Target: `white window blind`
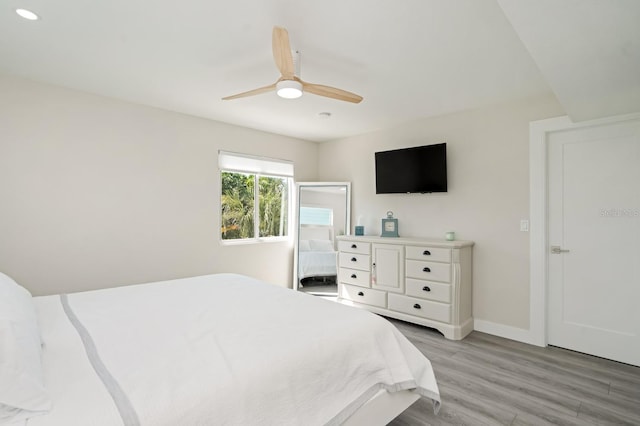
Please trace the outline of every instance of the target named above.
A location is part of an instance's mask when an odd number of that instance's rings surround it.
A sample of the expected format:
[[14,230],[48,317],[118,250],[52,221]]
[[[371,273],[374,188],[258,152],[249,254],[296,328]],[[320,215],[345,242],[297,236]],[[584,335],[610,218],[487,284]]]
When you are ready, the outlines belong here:
[[331,226],[333,221],[333,210],[328,208],[324,208],[310,207],[301,206],[299,212],[299,223],[306,225],[320,225]]
[[273,159],[223,151],[219,151],[218,162],[220,170],[255,173],[255,174],[286,177],[294,177],[294,169],[293,162],[285,160]]

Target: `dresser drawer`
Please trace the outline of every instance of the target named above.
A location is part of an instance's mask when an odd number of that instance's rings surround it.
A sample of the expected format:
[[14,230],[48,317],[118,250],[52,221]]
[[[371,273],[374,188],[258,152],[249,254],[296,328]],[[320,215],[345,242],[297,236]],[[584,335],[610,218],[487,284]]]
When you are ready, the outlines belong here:
[[386,292],[341,284],[341,297],[348,300],[356,302],[384,308],[386,307],[386,300],[387,296]]
[[451,319],[451,306],[448,304],[429,301],[421,299],[393,294],[388,294],[388,309],[424,318],[446,323],[450,323]]
[[338,241],[338,250],[342,252],[356,253],[361,254],[370,254],[370,243],[365,242],[351,241]]
[[429,261],[451,263],[451,249],[443,248],[437,248],[425,246],[406,246],[406,258],[408,259]]
[[367,255],[352,253],[347,253],[339,252],[339,263],[340,267],[369,271],[371,265],[370,261],[370,257],[367,253]]
[[446,303],[451,303],[451,286],[450,284],[407,278],[405,283],[406,287],[406,294],[410,296]]
[[370,287],[371,277],[369,271],[365,271],[353,269],[345,268],[339,268],[339,282],[349,284],[356,285],[362,287]]
[[422,261],[412,260],[406,260],[406,275],[407,277],[444,282],[450,282],[451,278],[451,264]]

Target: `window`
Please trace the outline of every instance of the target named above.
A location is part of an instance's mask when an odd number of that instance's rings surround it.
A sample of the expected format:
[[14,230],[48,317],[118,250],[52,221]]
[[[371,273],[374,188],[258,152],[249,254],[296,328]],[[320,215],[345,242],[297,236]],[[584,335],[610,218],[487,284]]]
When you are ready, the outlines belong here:
[[256,157],[240,154],[221,152],[219,154],[219,166],[221,173],[221,240],[226,241],[244,241],[262,239],[271,239],[289,236],[289,221],[290,187],[292,183],[293,171],[293,164],[289,162]]
[[328,208],[318,207],[301,206],[299,214],[300,215],[299,220],[301,225],[316,225],[333,226],[333,209]]

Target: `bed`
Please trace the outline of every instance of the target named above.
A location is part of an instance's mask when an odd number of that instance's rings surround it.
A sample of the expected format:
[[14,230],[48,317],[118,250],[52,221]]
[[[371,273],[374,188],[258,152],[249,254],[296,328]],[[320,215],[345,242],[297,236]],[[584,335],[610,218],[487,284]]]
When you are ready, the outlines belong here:
[[441,401],[430,362],[388,321],[374,314],[235,274],[219,274],[62,295],[34,297],[8,277],[0,273],[0,420],[0,424],[37,426],[108,425],[288,425],[385,424],[420,397],[430,398],[436,411]]
[[299,246],[299,255],[298,259],[299,271],[299,280],[310,278],[325,277],[337,277],[337,252],[334,250],[332,241],[326,240],[311,240],[301,240]]
[[337,276],[337,252],[335,249],[333,238],[333,230],[331,227],[313,226],[301,226],[299,232],[298,255],[298,280],[302,284],[306,281],[321,278],[333,278],[334,283]]

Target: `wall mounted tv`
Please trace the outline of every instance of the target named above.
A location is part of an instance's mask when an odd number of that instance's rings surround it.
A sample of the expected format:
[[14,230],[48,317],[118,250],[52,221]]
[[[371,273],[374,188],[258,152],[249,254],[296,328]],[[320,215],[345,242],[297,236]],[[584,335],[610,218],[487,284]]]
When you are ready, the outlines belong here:
[[447,176],[446,143],[436,144],[388,151],[376,152],[375,157],[376,181],[376,194],[403,193],[418,193],[447,192]]

